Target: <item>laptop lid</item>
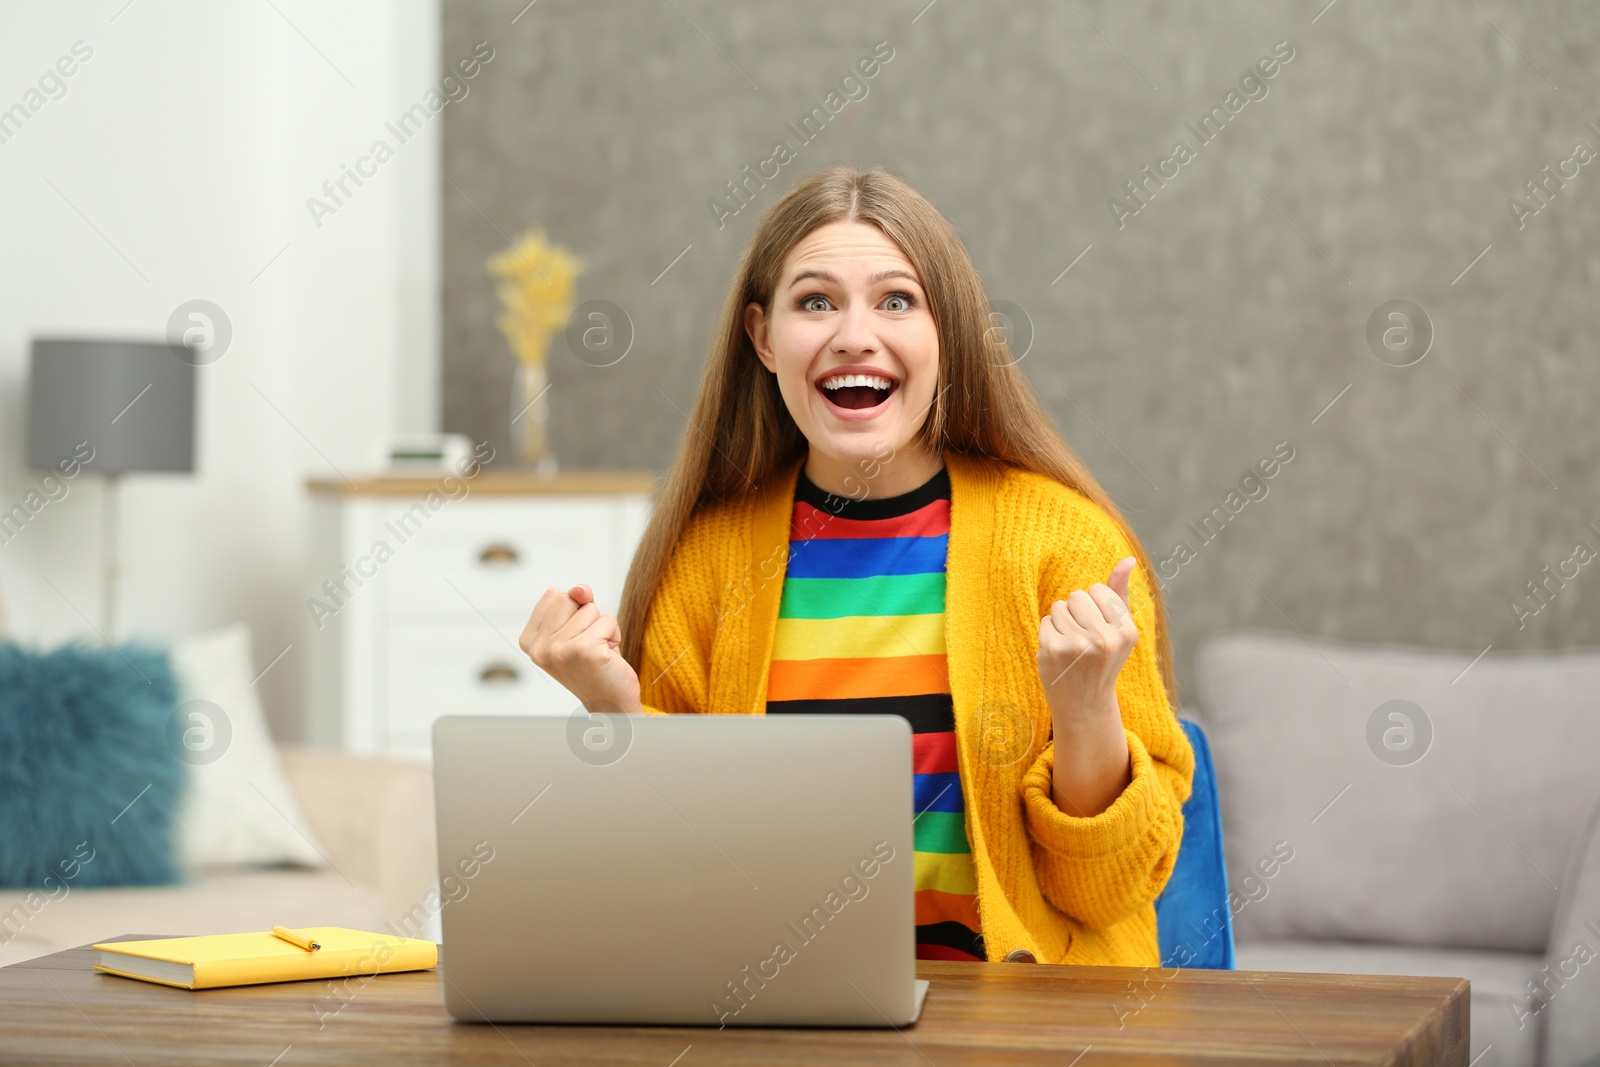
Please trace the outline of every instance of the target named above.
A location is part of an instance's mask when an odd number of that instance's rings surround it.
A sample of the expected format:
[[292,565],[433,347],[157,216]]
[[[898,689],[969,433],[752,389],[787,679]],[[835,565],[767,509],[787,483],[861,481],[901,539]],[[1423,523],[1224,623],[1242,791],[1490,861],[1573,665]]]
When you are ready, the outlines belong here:
[[685,1025],[900,1026],[915,1020],[927,983],[915,981],[911,729],[899,715],[716,716],[591,716],[580,708],[570,717],[446,716],[434,724],[434,766],[444,946],[441,965],[448,1011],[462,1020]]

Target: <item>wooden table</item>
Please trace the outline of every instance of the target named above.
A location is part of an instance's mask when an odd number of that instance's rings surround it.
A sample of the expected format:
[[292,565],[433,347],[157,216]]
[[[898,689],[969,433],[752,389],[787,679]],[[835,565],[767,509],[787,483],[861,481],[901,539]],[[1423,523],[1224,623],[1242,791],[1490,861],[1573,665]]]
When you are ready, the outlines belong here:
[[921,961],[917,973],[932,982],[920,1022],[903,1030],[744,1029],[461,1024],[446,1015],[437,971],[379,976],[339,1007],[325,981],[197,991],[181,990],[93,972],[94,952],[85,946],[0,969],[0,1064],[115,1064],[126,1067],[205,1063],[281,1067],[315,1064],[511,1064],[534,1067],[605,1063],[658,1067],[703,1067],[714,1064],[895,1064],[941,1067],[969,1064],[1050,1064],[1062,1067],[1127,1064],[1467,1065],[1469,984],[1466,979]]

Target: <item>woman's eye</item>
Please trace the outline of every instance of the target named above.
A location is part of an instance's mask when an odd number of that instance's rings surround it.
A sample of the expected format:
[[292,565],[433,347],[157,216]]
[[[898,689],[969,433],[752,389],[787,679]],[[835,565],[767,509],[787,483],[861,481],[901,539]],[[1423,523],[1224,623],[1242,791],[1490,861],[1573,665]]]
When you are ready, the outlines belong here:
[[890,302],[898,301],[902,306],[898,307],[890,307],[889,310],[909,310],[911,303],[909,296],[902,293],[894,293],[885,298],[886,305]]
[[817,307],[813,306],[813,302],[820,302],[827,304],[827,299],[820,295],[813,295],[802,299],[801,306],[803,310],[812,311],[819,311],[826,309],[823,307]]

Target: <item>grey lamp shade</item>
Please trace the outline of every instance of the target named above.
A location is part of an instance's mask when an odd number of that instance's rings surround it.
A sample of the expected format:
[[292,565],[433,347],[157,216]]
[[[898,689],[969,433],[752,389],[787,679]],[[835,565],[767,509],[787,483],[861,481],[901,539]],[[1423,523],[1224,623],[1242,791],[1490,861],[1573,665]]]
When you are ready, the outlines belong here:
[[36,339],[32,346],[28,402],[28,464],[33,470],[57,469],[63,461],[75,455],[84,442],[93,450],[93,459],[83,465],[103,473],[134,471],[194,471],[195,366],[181,358],[166,342]]

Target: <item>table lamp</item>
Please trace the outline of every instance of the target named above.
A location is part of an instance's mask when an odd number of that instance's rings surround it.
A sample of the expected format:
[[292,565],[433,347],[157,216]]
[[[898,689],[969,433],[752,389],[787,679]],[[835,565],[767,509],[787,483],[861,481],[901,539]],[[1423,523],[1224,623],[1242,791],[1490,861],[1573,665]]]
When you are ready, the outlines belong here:
[[106,477],[102,517],[105,560],[101,610],[106,640],[116,639],[115,588],[118,569],[116,507],[119,476],[124,473],[154,471],[190,472],[194,471],[195,366],[163,341],[35,339],[32,344],[28,404],[28,466],[61,474],[63,463],[93,455],[82,467]]

